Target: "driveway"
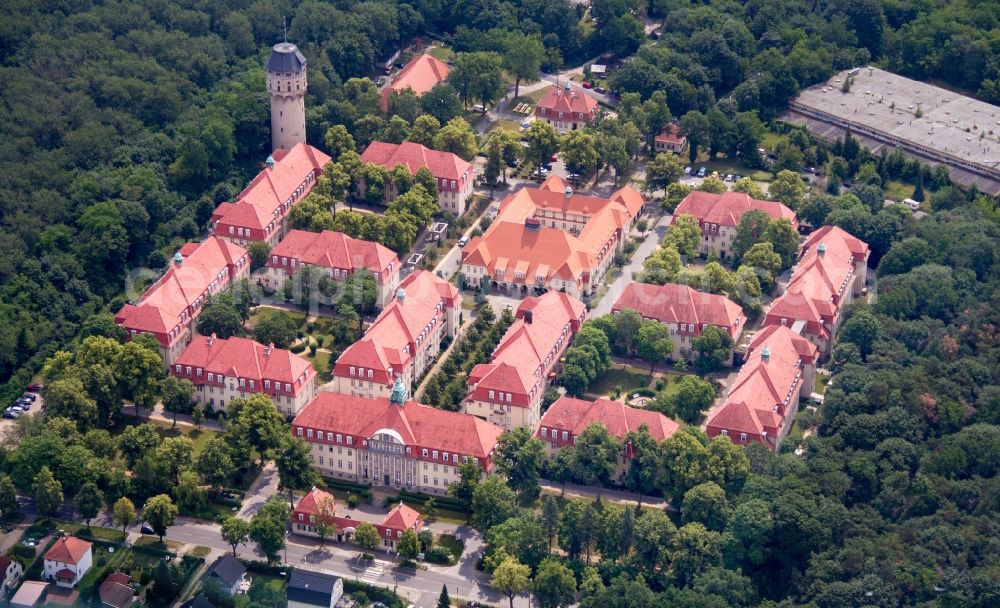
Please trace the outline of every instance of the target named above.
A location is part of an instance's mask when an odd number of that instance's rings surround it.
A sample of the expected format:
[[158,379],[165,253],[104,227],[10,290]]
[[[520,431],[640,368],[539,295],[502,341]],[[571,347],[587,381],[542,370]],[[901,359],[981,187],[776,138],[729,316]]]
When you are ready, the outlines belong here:
[[664,214],[652,227],[644,240],[634,253],[629,263],[624,266],[620,274],[601,298],[591,310],[590,316],[595,317],[610,313],[612,307],[628,285],[636,281],[634,277],[641,271],[643,263],[654,251],[665,234],[671,217],[669,214]]

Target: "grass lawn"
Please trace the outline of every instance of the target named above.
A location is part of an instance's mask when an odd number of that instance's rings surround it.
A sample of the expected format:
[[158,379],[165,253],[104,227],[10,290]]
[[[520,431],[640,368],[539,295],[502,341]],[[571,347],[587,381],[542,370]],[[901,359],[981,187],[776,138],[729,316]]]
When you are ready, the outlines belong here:
[[624,370],[620,367],[614,365],[589,387],[588,393],[599,396],[608,396],[617,387],[621,387],[625,394],[640,388],[648,388],[651,380],[648,371],[643,371],[627,365]]
[[317,372],[318,377],[322,380],[328,381],[332,378],[329,372],[330,356],[330,352],[317,351],[316,355],[309,358]]
[[137,546],[145,546],[166,551],[176,551],[185,544],[183,543],[167,539],[162,544],[156,536],[143,535],[133,544]]
[[774,133],[770,131],[766,131],[760,143],[760,146],[765,149],[774,149],[781,141],[787,141],[787,135]]
[[170,437],[185,436],[189,437],[194,445],[194,452],[195,458],[199,455],[206,444],[218,432],[204,428],[198,429],[184,425],[171,428],[171,423],[158,420],[151,420],[144,418],[137,418],[127,413],[122,417],[111,431],[112,435],[118,434],[127,426],[132,426],[144,423],[148,423],[154,426],[158,435],[163,439]]
[[303,313],[274,308],[260,306],[253,309],[248,320],[247,325],[250,329],[254,328],[258,322],[278,312],[283,312],[294,318],[300,326],[305,322],[306,315]]
[[889,180],[884,189],[884,194],[885,198],[899,202],[906,198],[910,198],[914,191],[914,186],[895,180]]
[[828,384],[830,380],[830,376],[820,374],[816,374],[816,378],[815,383],[814,392],[823,395]]
[[445,547],[452,553],[456,561],[460,559],[462,554],[464,551],[464,542],[458,539],[453,534],[443,534],[438,537],[437,542],[438,545]]
[[547,85],[537,90],[518,96],[512,100],[508,107],[513,108],[522,103],[527,103],[533,106],[536,105],[548,89],[552,88],[553,85]]
[[115,529],[93,526],[88,530],[85,524],[66,522],[57,522],[57,527],[69,534],[75,534],[82,530],[85,535],[98,539],[116,542],[120,542],[124,540],[125,534],[119,529]]
[[211,548],[203,546],[197,546],[189,552],[189,556],[190,555],[197,557],[206,557],[211,552]]
[[287,582],[282,578],[259,574],[251,574],[252,579],[251,588],[247,595],[239,595],[234,598],[236,608],[243,608],[249,605],[249,594],[255,594],[262,587],[269,587],[272,593],[264,597],[279,599],[287,597]]
[[450,47],[440,46],[435,45],[427,51],[430,55],[442,61],[446,61],[454,55],[454,53]]
[[773,179],[773,175],[769,172],[755,169],[751,169],[736,161],[724,158],[719,158],[713,161],[708,160],[702,161],[700,160],[691,164],[692,168],[697,167],[704,166],[708,168],[710,175],[712,171],[718,171],[723,178],[726,174],[736,174],[750,178],[756,181],[769,182]]

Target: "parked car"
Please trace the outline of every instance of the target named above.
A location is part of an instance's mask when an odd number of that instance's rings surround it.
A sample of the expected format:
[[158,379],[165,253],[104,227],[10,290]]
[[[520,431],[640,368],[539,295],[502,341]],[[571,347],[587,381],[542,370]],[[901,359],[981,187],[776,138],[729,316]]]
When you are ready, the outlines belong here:
[[26,399],[32,402],[33,404],[37,399],[38,395],[31,393],[24,393],[21,397],[20,399]]
[[733,181],[733,175],[731,174],[726,174],[724,180],[724,181],[728,182]]
[[29,384],[26,389],[27,391],[36,393],[41,391],[44,387],[42,384],[34,383],[33,384]]
[[576,173],[571,173],[568,175],[568,179],[571,183],[575,183],[580,181],[581,177],[581,175]]
[[10,419],[15,419],[19,417],[22,413],[20,409],[14,408],[7,408],[3,414],[3,418]]
[[604,87],[596,86],[598,87],[594,87],[594,91],[600,94],[604,94],[608,91]]
[[691,168],[690,166],[686,166],[684,169],[684,174],[686,175],[690,175],[691,173]]
[[703,178],[706,176],[707,172],[707,168],[703,166],[698,171],[697,176]]
[[375,82],[377,86],[382,86],[385,82],[385,78],[383,77],[378,77]]
[[147,523],[143,522],[140,529],[142,534],[154,535],[155,533],[154,529]]
[[459,247],[463,247],[467,244],[469,240],[468,238],[464,236],[459,239],[457,243]]
[[736,174],[733,176],[733,180],[734,182],[739,180],[742,176],[738,174]]
[[585,81],[582,83],[582,87],[586,89],[590,89],[592,86],[590,82]]

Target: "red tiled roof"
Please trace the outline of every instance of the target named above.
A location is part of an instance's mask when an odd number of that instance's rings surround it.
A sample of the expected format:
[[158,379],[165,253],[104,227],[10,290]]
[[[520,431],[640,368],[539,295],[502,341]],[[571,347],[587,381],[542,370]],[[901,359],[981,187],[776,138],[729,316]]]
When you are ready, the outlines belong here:
[[[568,432],[572,436],[578,436],[590,423],[599,422],[616,438],[623,440],[628,432],[638,430],[644,423],[649,429],[651,436],[659,442],[675,434],[679,426],[676,422],[657,412],[629,407],[620,402],[603,399],[589,401],[563,396],[554,402],[542,417],[539,426]],[[540,431],[536,431],[536,436],[540,438]]]
[[137,305],[126,304],[116,315],[116,321],[128,330],[158,334],[168,333],[180,323],[181,314],[186,311],[192,312],[196,301],[207,293],[212,283],[222,276],[222,280],[212,289],[213,293],[219,291],[219,287],[237,273],[237,266],[248,263],[245,249],[225,239],[211,237],[199,243],[187,243],[180,251],[184,261],[179,265],[172,264],[165,274],[145,292]]
[[11,559],[5,555],[0,555],[0,576],[5,575],[7,569],[11,563]]
[[[275,164],[262,170],[244,189],[236,198],[236,202],[220,204],[213,214],[213,221],[219,221],[229,225],[246,227],[257,230],[264,230],[270,224],[282,216],[281,206],[292,198],[293,194],[312,172],[317,178],[323,167],[331,161],[331,157],[319,150],[307,144],[299,143],[286,152],[276,150],[272,155]],[[306,192],[299,193],[298,200],[305,196]]]
[[420,144],[413,142],[404,142],[400,144],[395,144],[376,141],[370,143],[361,156],[361,163],[375,163],[391,170],[397,165],[401,164],[407,167],[411,174],[416,174],[419,169],[425,167],[437,178],[441,179],[458,180],[463,176],[467,175],[472,168],[470,163],[452,153],[430,149]]
[[[708,421],[707,426],[716,429],[760,435],[765,431],[771,437],[777,437],[789,411],[796,407],[801,387],[799,360],[805,364],[815,362],[817,350],[813,344],[787,327],[774,325],[763,328],[755,335],[748,348],[747,360],[741,368],[721,409]],[[763,355],[765,348],[770,353],[766,361]]]
[[283,240],[271,250],[270,255],[297,259],[301,263],[326,268],[335,268],[352,272],[362,269],[366,269],[374,273],[382,273],[391,264],[398,268],[398,259],[395,253],[381,244],[354,238],[340,232],[326,230],[320,233],[297,230],[290,230]]
[[699,329],[704,324],[725,328],[732,338],[736,338],[744,321],[741,307],[724,296],[697,291],[686,285],[668,284],[661,286],[639,283],[629,283],[611,309],[616,312],[626,308],[633,309],[645,318],[657,320],[666,323],[684,323],[697,325]]
[[[410,401],[400,406],[391,404],[388,398],[371,399],[330,392],[321,392],[301,411],[292,423],[293,427],[345,434],[357,438],[356,445],[378,433],[388,430],[396,434],[408,446],[451,452],[484,460],[488,458],[504,430],[472,415],[441,410]],[[416,448],[411,456],[417,458],[422,457]]]
[[126,574],[118,572],[110,575],[101,583],[99,590],[99,594],[102,604],[116,608],[123,608],[130,605],[133,598],[133,590],[130,585],[132,579]]
[[[526,407],[529,403],[532,389],[541,382],[548,371],[567,347],[586,313],[586,306],[578,300],[564,293],[550,291],[537,298],[533,297],[525,298],[520,305],[517,314],[517,319],[506,332],[493,352],[490,363],[476,365],[468,376],[468,384],[475,393],[491,390],[509,392],[529,399],[514,403]],[[530,313],[531,323],[527,318],[526,313]],[[545,359],[551,356],[547,365]]]
[[598,106],[598,102],[595,98],[572,89],[568,92],[564,89],[554,86],[547,89],[537,104],[536,109],[546,109],[551,112],[555,112],[592,114]]
[[745,213],[751,210],[759,210],[776,219],[781,218],[789,219],[794,226],[798,225],[795,213],[782,203],[755,199],[744,193],[730,191],[720,194],[698,191],[694,191],[687,195],[678,206],[674,212],[674,218],[684,215],[692,215],[703,223],[717,224],[723,226],[736,227]]
[[777,323],[780,318],[802,320],[815,324],[830,322],[838,314],[846,293],[851,290],[856,261],[868,260],[869,248],[865,243],[837,226],[825,226],[812,233],[803,245],[803,254],[794,268],[784,295],[776,299],[767,314],[767,323]]
[[[397,297],[386,306],[361,339],[347,348],[336,361],[335,375],[347,375],[342,366],[353,366],[386,371],[391,365],[395,374],[409,361],[421,332],[437,318],[437,323],[444,323],[444,309],[456,306],[460,294],[455,286],[428,271],[417,271],[407,276],[399,285],[406,295],[401,303]],[[388,383],[391,379],[386,377],[379,380]],[[408,347],[408,354],[403,348]]]
[[91,549],[92,543],[83,540],[72,536],[65,536],[59,538],[45,554],[43,559],[62,563],[77,564]]
[[335,500],[333,495],[314,486],[300,501],[296,506],[294,510],[295,513],[301,513],[309,515],[318,515],[319,511],[318,504],[325,499]]
[[106,577],[105,582],[114,582],[125,585],[129,585],[132,581],[131,577],[127,574],[122,572],[116,572],[111,574]]
[[445,63],[428,54],[422,54],[410,60],[398,74],[392,82],[384,88],[381,94],[382,111],[387,111],[389,98],[392,92],[399,91],[409,88],[419,97],[429,91],[436,85],[445,80],[450,71],[450,67]]
[[[608,248],[617,242],[639,214],[643,203],[642,195],[627,185],[607,199],[573,193],[567,196],[567,187],[560,177],[550,177],[538,188],[525,188],[507,197],[501,204],[497,217],[484,235],[472,239],[463,249],[463,263],[486,267],[489,275],[496,278],[496,269],[506,270],[502,280],[513,283],[536,285],[536,277],[542,277],[547,286],[553,277],[579,282],[598,267],[598,259],[615,254]],[[542,214],[556,211],[587,217],[587,223],[578,235],[544,225],[546,221]],[[543,224],[536,230],[525,229],[525,221],[535,218]],[[513,273],[523,271],[524,277],[518,278]]]
[[671,144],[677,146],[682,146],[687,142],[687,138],[679,133],[679,131],[672,125],[668,125],[663,131],[655,136],[655,143]]
[[400,502],[386,516],[382,524],[384,527],[399,531],[414,530],[422,521],[421,514],[416,510]]
[[221,374],[230,377],[254,380],[256,384],[255,391],[264,393],[263,380],[293,384],[293,392],[297,394],[304,384],[316,373],[311,363],[287,350],[267,346],[246,338],[236,337],[225,339],[197,336],[174,362],[171,371],[176,374],[176,366],[190,366],[193,370],[200,368],[205,370],[202,377],[183,375],[197,384],[207,382],[207,373]]

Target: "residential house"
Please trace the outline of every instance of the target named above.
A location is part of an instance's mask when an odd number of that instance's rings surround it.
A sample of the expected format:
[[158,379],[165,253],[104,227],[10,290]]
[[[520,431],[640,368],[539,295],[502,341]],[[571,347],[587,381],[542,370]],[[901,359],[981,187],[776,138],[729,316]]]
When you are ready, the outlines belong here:
[[289,416],[296,414],[314,396],[316,372],[309,361],[284,349],[275,348],[273,344],[265,345],[249,339],[235,336],[228,339],[219,339],[214,334],[208,337],[198,336],[170,367],[170,374],[178,378],[190,380],[196,387],[195,399],[203,407],[213,411],[223,410],[234,399],[258,393],[270,396],[279,411]]
[[602,398],[592,401],[563,396],[556,400],[549,408],[541,419],[535,436],[544,443],[547,458],[554,458],[560,450],[567,446],[575,445],[577,437],[591,424],[596,423],[605,427],[611,435],[623,442],[623,449],[614,478],[619,480],[627,469],[628,463],[633,454],[630,444],[624,444],[628,432],[638,431],[644,425],[658,443],[672,436],[678,429],[678,423],[657,412],[630,407],[621,402]]
[[671,123],[666,126],[665,129],[654,137],[654,150],[658,153],[671,152],[669,153],[682,154],[687,148],[688,142],[686,136],[681,134],[677,125]]
[[595,291],[618,253],[623,250],[627,237],[642,211],[643,199],[640,193],[629,186],[620,189],[607,199],[577,194],[560,177],[549,177],[539,188],[524,188],[506,198],[501,204],[497,216],[483,235],[474,238],[463,248],[461,265],[466,285],[488,284],[491,289],[526,295],[531,290],[539,294],[546,290],[563,291],[577,299],[587,297]]
[[492,353],[490,362],[477,365],[470,372],[467,381],[469,392],[464,404],[464,411],[509,430],[523,426],[534,429],[541,417],[541,398],[560,370],[559,362],[587,316],[587,308],[583,303],[565,293],[548,292],[539,297],[528,297],[521,302],[517,310],[515,320]]
[[422,96],[438,84],[445,81],[450,71],[450,67],[444,62],[428,54],[422,54],[411,59],[381,92],[381,107],[383,112],[387,112],[389,108],[389,100],[392,93],[410,89],[418,97]]
[[[292,515],[292,531],[303,536],[318,537],[317,526],[320,522],[325,520],[330,529],[327,536],[341,542],[349,541],[359,525],[366,521],[346,515],[337,515],[334,497],[329,493],[314,487],[310,492],[305,495],[296,506]],[[382,549],[387,552],[394,550],[404,531],[411,530],[418,533],[423,527],[424,523],[420,512],[400,502],[380,521],[370,521],[378,531]]]
[[[415,142],[405,142],[397,144],[374,141],[368,145],[361,156],[362,164],[374,163],[383,167],[390,172],[399,164],[405,167],[413,176],[422,168],[427,168],[437,181],[438,197],[440,208],[453,214],[457,217],[463,215],[467,208],[467,202],[473,193],[475,170],[471,164],[451,152],[433,150]],[[393,182],[389,179],[385,185],[385,200],[387,204],[396,199],[399,194]],[[366,186],[363,182],[358,185],[359,193],[363,196]]]
[[323,169],[332,160],[329,156],[314,147],[304,143],[297,143],[290,150],[276,149],[265,163],[265,167],[244,189],[233,202],[223,202],[213,212],[209,226],[212,235],[226,239],[246,248],[252,242],[265,242],[273,247],[287,233],[287,217],[291,207],[310,193]]
[[226,290],[236,281],[249,276],[250,260],[246,249],[222,239],[209,238],[202,242],[185,244],[175,255],[172,263],[163,276],[145,291],[138,303],[126,303],[115,316],[115,322],[126,330],[128,340],[141,333],[150,333],[158,341],[165,365],[169,366],[191,341],[196,327],[195,323],[208,297]]
[[61,536],[44,555],[43,579],[54,581],[58,587],[74,588],[93,565],[92,543],[83,540],[72,536]]
[[0,596],[13,589],[23,573],[21,563],[5,555],[0,555]]
[[36,608],[44,605],[48,589],[48,584],[41,581],[24,581],[10,600],[10,608]]
[[287,591],[288,608],[334,608],[339,602],[343,594],[343,581],[340,577],[330,574],[317,572],[297,567],[293,570],[288,582]]
[[400,264],[395,252],[378,243],[353,238],[340,232],[326,230],[319,233],[292,229],[270,253],[266,272],[262,278],[265,287],[279,291],[283,288],[287,280],[305,267],[320,269],[324,275],[333,280],[342,283],[350,276],[362,269],[372,273],[378,289],[377,299],[379,307],[387,306],[398,285]]
[[684,215],[691,215],[697,219],[702,233],[702,240],[699,246],[699,252],[707,256],[713,252],[724,260],[733,257],[733,242],[737,227],[745,213],[752,210],[762,211],[772,219],[787,219],[798,229],[798,221],[794,212],[782,203],[755,199],[744,193],[730,191],[720,194],[698,191],[694,191],[687,195],[674,211],[671,222]]
[[745,362],[731,386],[722,406],[707,423],[706,432],[709,437],[725,436],[740,445],[758,441],[775,452],[793,425],[801,396],[809,396],[814,385],[817,350],[815,345],[788,327],[777,325],[770,325],[757,332],[749,345]]
[[555,127],[557,131],[564,134],[584,127],[594,119],[599,109],[599,104],[596,99],[571,87],[568,80],[562,88],[554,86],[547,89],[536,105],[534,113],[536,119],[544,120]]
[[868,245],[837,226],[825,226],[810,234],[803,246],[800,258],[793,270],[785,293],[774,301],[765,314],[764,324],[790,326],[817,346],[821,359],[830,356],[846,306],[864,292],[867,278],[867,263],[870,253]]
[[134,591],[131,585],[132,580],[129,575],[121,572],[116,572],[107,576],[100,586],[98,592],[101,602],[102,608],[129,608],[133,603],[135,599]]
[[192,598],[181,604],[181,608],[215,608],[214,604],[202,593],[199,593],[196,597]]
[[492,453],[503,430],[474,416],[437,409],[407,400],[407,391],[398,377],[389,398],[381,397],[374,399],[321,391],[291,423],[294,435],[310,444],[313,464],[324,476],[425,493],[444,494],[450,484],[459,479],[459,465],[470,461],[489,473],[492,469]]
[[645,319],[657,321],[667,326],[674,346],[674,357],[690,351],[694,339],[700,336],[707,327],[713,326],[725,332],[737,343],[747,320],[741,307],[724,296],[697,291],[686,285],[666,284],[661,286],[642,283],[629,283],[612,307],[612,312],[617,313],[625,309],[635,310]]
[[215,560],[208,570],[205,576],[206,580],[212,580],[217,582],[221,590],[232,596],[239,594],[246,582],[247,569],[241,562],[230,554],[226,554]]
[[461,309],[462,295],[454,285],[428,271],[416,271],[407,276],[397,289],[395,298],[385,307],[360,340],[345,349],[333,366],[332,390],[342,393],[372,398],[389,396],[396,378],[401,378],[407,387],[414,383],[439,355],[441,342],[446,337],[454,338],[457,334]]

